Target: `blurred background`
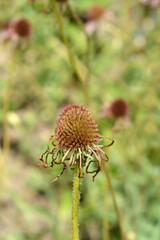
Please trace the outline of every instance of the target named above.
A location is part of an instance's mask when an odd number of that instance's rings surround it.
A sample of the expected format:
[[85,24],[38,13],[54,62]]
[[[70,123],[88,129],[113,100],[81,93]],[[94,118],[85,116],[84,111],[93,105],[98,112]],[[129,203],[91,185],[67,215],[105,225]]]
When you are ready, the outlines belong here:
[[[160,240],[160,153],[159,149],[160,139],[159,131],[160,125],[160,1],[156,0],[102,0],[96,1],[90,0],[70,1],[57,3],[63,17],[64,29],[71,49],[76,59],[79,70],[82,74],[89,97],[89,108],[98,124],[101,134],[116,140],[113,146],[106,150],[110,160],[107,164],[115,191],[117,202],[121,212],[122,227],[127,240]],[[40,155],[45,151],[50,135],[54,133],[59,113],[67,103],[75,103],[86,106],[86,101],[81,83],[72,65],[69,61],[66,49],[61,36],[56,15],[48,0],[0,0],[0,7],[0,240],[71,240],[71,204],[73,171],[67,170],[55,184],[50,184],[60,171],[60,167],[43,169],[36,166],[39,162]],[[81,240],[113,240],[120,239],[118,223],[110,190],[106,181],[105,175],[102,170],[97,176],[93,184],[91,176],[86,174],[83,183],[81,197],[80,220],[80,232]]]

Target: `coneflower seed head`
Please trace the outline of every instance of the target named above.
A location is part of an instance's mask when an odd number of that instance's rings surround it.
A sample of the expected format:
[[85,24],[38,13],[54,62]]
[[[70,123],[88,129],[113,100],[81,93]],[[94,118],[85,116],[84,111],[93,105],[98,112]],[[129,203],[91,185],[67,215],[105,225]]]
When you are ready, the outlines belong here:
[[[93,181],[96,176],[101,169],[101,160],[108,161],[109,159],[103,149],[112,145],[115,141],[107,137],[101,136],[100,137],[98,127],[93,118],[90,112],[84,107],[77,104],[70,104],[65,107],[61,114],[57,122],[57,126],[54,135],[51,135],[46,151],[41,155],[40,160],[43,164],[38,164],[38,166],[46,168],[47,167],[53,167],[54,165],[61,164],[63,165],[63,169],[52,182],[55,182],[63,173],[67,168],[73,166],[77,163],[79,166],[79,177],[82,178],[84,177],[83,169],[86,165],[86,173],[94,173],[93,177]],[[105,138],[111,141],[107,146],[99,145],[99,138]],[[93,163],[97,163],[96,169],[91,171],[89,166]],[[51,156],[51,162],[48,166],[48,157]]]
[[71,104],[67,106],[66,106],[60,115],[60,117],[57,123],[56,134],[56,138],[60,147],[63,148],[69,149],[70,148],[79,149],[77,148],[85,149],[94,143],[98,143],[99,137],[98,131],[99,133],[98,127],[89,111],[84,107],[77,104]]

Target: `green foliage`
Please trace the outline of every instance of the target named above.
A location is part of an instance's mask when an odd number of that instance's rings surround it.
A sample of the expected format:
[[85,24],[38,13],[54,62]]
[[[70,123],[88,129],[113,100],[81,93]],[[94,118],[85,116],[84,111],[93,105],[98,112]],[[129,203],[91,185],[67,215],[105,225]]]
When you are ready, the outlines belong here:
[[[41,1],[35,0],[35,4],[25,0],[6,1],[2,0],[0,4],[0,22],[11,19],[27,18],[32,26],[32,33],[28,40],[21,42],[13,54],[14,43],[0,41],[0,142],[3,143],[3,98],[6,80],[9,73],[9,66],[15,53],[14,70],[12,76],[12,85],[10,91],[10,104],[7,119],[9,123],[10,152],[6,167],[7,171],[0,200],[0,223],[1,227],[0,240],[18,240],[71,239],[71,196],[73,172],[67,169],[62,177],[52,185],[51,181],[59,172],[60,166],[49,169],[39,169],[36,165],[41,154],[46,147],[50,135],[54,133],[59,112],[68,103],[86,104],[81,86],[68,59],[67,53],[59,32],[56,17],[48,1]],[[101,135],[113,138],[116,143],[106,151],[110,159],[108,164],[118,203],[122,213],[123,227],[127,240],[159,240],[160,213],[160,158],[159,149],[160,137],[159,133],[160,123],[159,47],[160,36],[159,31],[160,24],[158,20],[159,8],[148,9],[138,1],[123,1],[124,5],[119,1],[109,1],[101,0],[100,2],[112,14],[112,18],[101,19],[95,32],[90,38],[89,64],[90,72],[86,78],[91,104],[90,108],[98,124]],[[80,225],[81,239],[101,240],[102,216],[107,214],[110,230],[110,240],[119,239],[119,231],[115,212],[110,191],[103,188],[106,180],[102,170],[97,176],[93,184],[92,177],[85,174],[82,190],[81,199]],[[68,17],[68,13],[64,6],[60,8],[63,14],[65,29],[71,48],[78,59],[81,67],[85,71],[87,67],[86,60],[86,38],[80,26]],[[127,123],[123,119],[117,120],[102,117],[102,105],[120,97],[128,102],[130,109],[129,119]],[[94,3],[90,0],[76,0],[72,3],[76,13],[82,15]],[[102,197],[105,190],[108,209],[103,209]]]

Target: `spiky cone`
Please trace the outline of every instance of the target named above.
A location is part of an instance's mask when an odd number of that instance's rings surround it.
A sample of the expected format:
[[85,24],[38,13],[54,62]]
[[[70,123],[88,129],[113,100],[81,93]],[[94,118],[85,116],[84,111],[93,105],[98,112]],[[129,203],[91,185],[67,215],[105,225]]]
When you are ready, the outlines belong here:
[[[86,165],[86,173],[94,173],[93,178],[93,182],[95,177],[101,168],[101,160],[108,161],[108,157],[102,149],[110,146],[115,142],[111,139],[103,136],[100,136],[98,126],[95,122],[90,112],[84,107],[77,104],[70,104],[65,107],[60,116],[57,122],[57,126],[55,131],[55,135],[51,135],[47,149],[42,155],[39,159],[44,163],[41,165],[39,164],[40,167],[52,167],[56,164],[62,164],[64,169],[60,173],[52,182],[56,181],[63,173],[65,169],[79,163],[80,172],[79,173],[79,177],[82,178],[84,177],[84,173],[82,173],[82,168]],[[100,138],[105,138],[111,141],[108,145],[105,146],[99,145],[100,141]],[[97,163],[97,168],[92,171],[88,170],[91,163]],[[51,155],[52,159],[49,166],[48,164],[48,157]],[[50,145],[52,144],[52,150]]]

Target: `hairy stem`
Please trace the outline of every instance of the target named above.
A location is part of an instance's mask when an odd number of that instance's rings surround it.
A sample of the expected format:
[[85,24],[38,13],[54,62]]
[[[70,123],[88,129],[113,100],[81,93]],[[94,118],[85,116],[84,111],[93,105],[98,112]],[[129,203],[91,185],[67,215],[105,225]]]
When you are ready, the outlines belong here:
[[55,12],[59,26],[59,30],[63,41],[66,47],[68,54],[70,62],[80,82],[82,86],[83,92],[85,97],[86,105],[89,106],[89,97],[87,89],[84,78],[77,65],[76,60],[69,45],[68,39],[67,38],[65,34],[63,23],[63,19],[62,18],[61,13],[55,0],[50,0],[52,6],[55,11]]
[[113,187],[111,179],[109,173],[108,169],[105,164],[103,167],[104,168],[104,172],[106,176],[108,183],[112,196],[115,209],[117,216],[117,218],[119,226],[121,240],[125,240],[125,238],[122,227],[122,223],[120,211],[117,203],[115,194],[114,187]]
[[77,163],[76,165],[74,179],[73,186],[72,203],[72,240],[79,240],[79,231],[78,224],[79,210],[80,196],[81,182],[81,178],[79,178],[79,170],[80,172],[79,166]]

